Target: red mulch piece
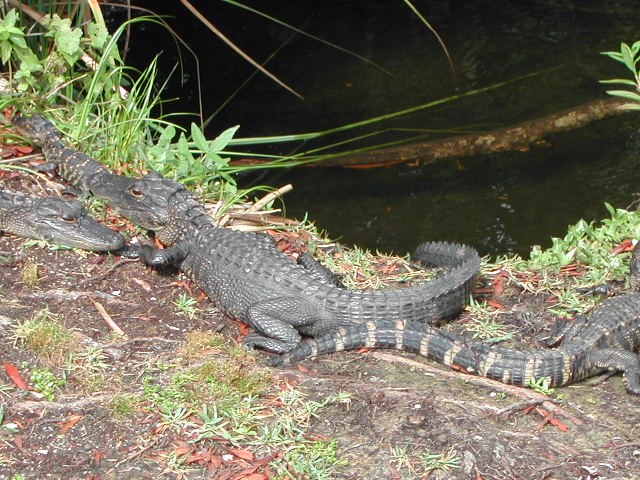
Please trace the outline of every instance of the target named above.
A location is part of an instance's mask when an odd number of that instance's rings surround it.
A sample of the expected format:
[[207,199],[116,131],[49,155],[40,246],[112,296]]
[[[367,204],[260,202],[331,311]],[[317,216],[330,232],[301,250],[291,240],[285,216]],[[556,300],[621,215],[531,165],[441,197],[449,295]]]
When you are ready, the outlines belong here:
[[11,379],[18,389],[23,390],[27,390],[29,389],[26,382],[17,368],[11,364],[6,362],[3,362],[4,367],[10,379]]
[[142,288],[144,290],[148,292],[152,290],[152,288],[149,283],[141,279],[136,278],[132,278],[132,281]]
[[184,281],[175,281],[170,283],[171,286],[182,287],[191,295],[193,295],[192,289],[191,288],[188,282],[183,280]]
[[239,449],[227,449],[228,452],[237,457],[247,461],[252,462],[256,459],[254,455],[251,451],[247,450]]
[[535,405],[531,405],[523,409],[523,413],[526,415],[530,414],[534,410],[543,417],[542,419],[535,428],[535,430],[540,430],[548,424],[555,426],[561,431],[565,432],[568,431],[568,426],[564,423],[557,419],[554,412],[549,412]]
[[499,310],[504,310],[506,309],[504,305],[502,303],[492,300],[488,300],[486,301],[487,305]]
[[503,294],[506,281],[509,275],[505,270],[500,270],[494,279],[492,283],[493,287],[492,298],[495,299],[499,297]]
[[73,414],[75,415],[70,415],[69,420],[65,422],[60,422],[56,424],[61,425],[61,427],[59,431],[60,434],[64,434],[66,433],[72,428],[83,418],[84,418],[84,415],[79,415]]
[[630,251],[634,249],[633,239],[625,239],[625,240],[621,242],[618,246],[611,250],[610,253],[616,255]]

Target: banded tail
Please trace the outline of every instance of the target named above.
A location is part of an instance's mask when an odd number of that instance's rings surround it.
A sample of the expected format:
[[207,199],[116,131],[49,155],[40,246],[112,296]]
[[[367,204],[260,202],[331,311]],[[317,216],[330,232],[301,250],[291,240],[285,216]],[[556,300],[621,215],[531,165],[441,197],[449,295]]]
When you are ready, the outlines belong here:
[[277,366],[329,353],[364,348],[389,348],[417,354],[458,370],[510,384],[527,387],[541,378],[548,378],[550,386],[560,386],[575,382],[606,369],[625,371],[627,391],[640,395],[640,384],[638,358],[633,352],[615,348],[603,349],[594,348],[592,352],[586,352],[572,341],[556,349],[523,351],[498,347],[457,334],[422,324],[384,321],[371,321],[365,323],[351,325],[304,342],[290,352],[274,359],[270,365]]

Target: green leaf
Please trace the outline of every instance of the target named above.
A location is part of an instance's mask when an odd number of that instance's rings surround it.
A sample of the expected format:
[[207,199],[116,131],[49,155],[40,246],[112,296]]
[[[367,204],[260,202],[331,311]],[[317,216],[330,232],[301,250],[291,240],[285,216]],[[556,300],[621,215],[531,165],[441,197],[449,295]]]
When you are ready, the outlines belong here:
[[70,56],[74,56],[80,54],[80,40],[82,36],[82,31],[79,29],[75,29],[71,30],[62,30],[57,34],[55,38],[56,44],[58,48],[62,53]]
[[213,141],[211,145],[211,150],[215,152],[219,152],[225,148],[229,143],[238,129],[240,125],[236,125],[236,126],[229,128],[223,132],[217,137]]
[[20,32],[19,31],[20,35],[16,34],[11,36],[10,39],[14,44],[20,48],[24,48],[24,49],[28,48],[25,40],[23,36],[22,37],[22,32]]
[[635,101],[640,102],[640,95],[636,93],[628,91],[622,90],[615,90],[611,91],[607,91],[607,94],[624,98]]
[[600,80],[599,83],[606,84],[614,84],[616,83],[628,85],[634,87],[636,87],[636,83],[634,81],[626,79],[612,79],[608,80]]
[[108,31],[101,25],[94,23],[90,23],[88,27],[88,31],[92,46],[98,50],[102,50],[106,44],[109,37]]
[[198,125],[192,122],[191,125],[191,136],[197,148],[199,148],[202,152],[206,152],[210,150],[210,145],[203,133],[198,126]]
[[11,9],[5,16],[3,20],[3,26],[6,28],[14,27],[16,23],[17,19],[17,14],[15,9]]
[[11,56],[12,51],[12,47],[11,43],[6,42],[2,42],[1,44],[0,42],[0,59],[4,64],[8,63],[9,60]]
[[171,142],[175,136],[176,132],[176,128],[172,125],[168,125],[167,127],[163,129],[161,133],[157,143],[164,146],[170,145]]

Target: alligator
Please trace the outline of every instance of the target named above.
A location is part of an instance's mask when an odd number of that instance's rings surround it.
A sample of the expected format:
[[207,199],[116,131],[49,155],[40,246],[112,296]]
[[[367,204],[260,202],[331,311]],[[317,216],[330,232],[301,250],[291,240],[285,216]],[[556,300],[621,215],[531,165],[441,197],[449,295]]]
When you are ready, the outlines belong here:
[[494,346],[428,325],[412,322],[371,320],[361,324],[349,325],[301,343],[294,350],[271,360],[270,365],[278,366],[329,353],[364,348],[389,348],[418,354],[455,369],[507,383],[526,387],[546,378],[550,387],[567,385],[607,370],[622,371],[627,391],[634,394],[640,394],[640,360],[637,353],[640,347],[640,247],[636,245],[631,262],[631,276],[632,292],[605,300],[588,314],[579,316],[558,329],[556,339],[560,342],[558,348],[534,350],[516,350]]
[[40,146],[47,161],[46,168],[53,169],[65,180],[85,192],[91,191],[91,186],[96,182],[108,182],[110,178],[116,176],[101,164],[89,156],[76,150],[69,148],[63,143],[61,133],[53,123],[39,113],[30,117],[22,116],[15,116],[12,121],[13,125],[21,134],[35,142]]
[[298,345],[302,336],[317,336],[341,326],[381,319],[439,322],[458,314],[468,302],[478,275],[480,258],[472,247],[439,242],[425,243],[417,248],[414,259],[422,264],[449,267],[448,271],[439,278],[418,286],[393,290],[367,291],[353,291],[343,288],[332,272],[305,255],[300,265],[276,248],[275,241],[268,235],[235,231],[217,226],[197,197],[179,184],[153,172],[139,179],[120,177],[109,183],[103,183],[92,192],[134,223],[155,232],[155,236],[169,248],[157,250],[147,245],[131,246],[130,256],[138,256],[148,265],[156,267],[173,263],[204,290],[221,311],[248,324],[258,332],[245,337],[245,345],[281,353],[289,351]]
[[119,234],[98,222],[86,213],[81,203],[77,201],[70,201],[55,197],[39,198],[5,190],[0,183],[0,231],[11,233],[24,237],[47,240],[61,245],[95,251],[111,251],[120,249],[125,246],[124,238]]

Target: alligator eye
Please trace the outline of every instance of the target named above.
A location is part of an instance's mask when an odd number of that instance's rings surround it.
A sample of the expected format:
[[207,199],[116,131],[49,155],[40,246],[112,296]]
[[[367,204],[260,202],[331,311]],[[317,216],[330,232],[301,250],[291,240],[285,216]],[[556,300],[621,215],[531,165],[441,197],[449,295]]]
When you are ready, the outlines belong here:
[[60,216],[61,220],[67,223],[77,223],[77,217],[75,217],[70,215],[64,214]]
[[130,193],[134,196],[138,197],[142,197],[144,195],[143,192],[134,186],[132,185],[129,189]]

